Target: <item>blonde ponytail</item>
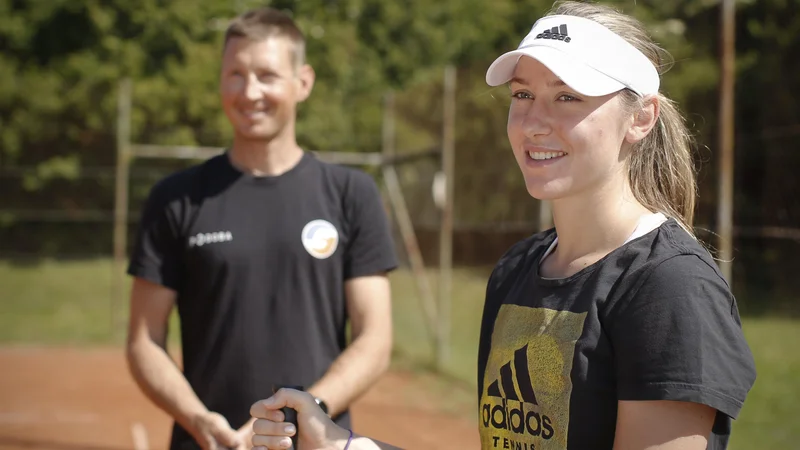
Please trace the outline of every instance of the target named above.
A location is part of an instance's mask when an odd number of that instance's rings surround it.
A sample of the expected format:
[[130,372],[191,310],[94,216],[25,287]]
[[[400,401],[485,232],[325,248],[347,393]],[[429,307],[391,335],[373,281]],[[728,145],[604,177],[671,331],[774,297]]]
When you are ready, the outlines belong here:
[[[628,159],[629,177],[630,186],[637,200],[648,209],[661,212],[678,220],[685,229],[692,234],[696,194],[696,175],[691,154],[692,140],[682,115],[673,101],[659,93],[658,97],[660,108],[659,117],[655,127],[641,142],[634,146]],[[623,99],[629,104],[636,105],[642,100],[631,91],[625,91]]]

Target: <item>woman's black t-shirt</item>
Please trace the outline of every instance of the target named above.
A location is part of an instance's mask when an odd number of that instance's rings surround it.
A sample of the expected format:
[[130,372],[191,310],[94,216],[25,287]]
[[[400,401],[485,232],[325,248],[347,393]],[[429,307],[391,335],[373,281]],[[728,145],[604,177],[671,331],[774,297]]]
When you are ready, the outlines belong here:
[[756,378],[753,357],[743,335],[736,302],[709,253],[671,218],[654,230],[619,247],[598,262],[563,280],[541,278],[538,263],[556,237],[553,230],[537,234],[513,246],[496,265],[488,283],[481,329],[478,368],[480,435],[483,449],[549,450],[612,449],[614,441],[618,400],[672,400],[702,403],[718,410],[709,442],[708,449],[725,449],[731,432],[731,420],[736,418]]

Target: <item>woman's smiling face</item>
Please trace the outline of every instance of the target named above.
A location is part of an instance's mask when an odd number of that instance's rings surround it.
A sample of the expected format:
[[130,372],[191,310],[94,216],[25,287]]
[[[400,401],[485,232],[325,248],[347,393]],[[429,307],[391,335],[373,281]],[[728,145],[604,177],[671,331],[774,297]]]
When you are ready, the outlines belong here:
[[622,147],[633,121],[632,115],[623,108],[618,92],[598,97],[590,97],[579,94],[564,83],[542,63],[524,55],[519,61],[510,84],[512,99],[508,115],[507,132],[511,146],[526,183],[527,190],[533,198],[551,200],[572,196],[595,189],[626,176]]

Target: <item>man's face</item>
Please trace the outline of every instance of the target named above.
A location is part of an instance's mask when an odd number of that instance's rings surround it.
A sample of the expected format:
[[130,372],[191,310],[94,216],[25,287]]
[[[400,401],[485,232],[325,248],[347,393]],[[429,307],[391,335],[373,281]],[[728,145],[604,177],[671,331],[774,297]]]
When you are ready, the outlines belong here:
[[292,42],[282,37],[274,37],[261,40],[252,40],[240,37],[235,37],[228,41],[223,54],[220,86],[221,98],[224,111],[234,129],[237,139],[253,141],[269,141],[285,133],[294,133],[294,127],[297,104],[307,98],[313,84],[313,73],[309,67],[295,64],[292,57],[294,47]]

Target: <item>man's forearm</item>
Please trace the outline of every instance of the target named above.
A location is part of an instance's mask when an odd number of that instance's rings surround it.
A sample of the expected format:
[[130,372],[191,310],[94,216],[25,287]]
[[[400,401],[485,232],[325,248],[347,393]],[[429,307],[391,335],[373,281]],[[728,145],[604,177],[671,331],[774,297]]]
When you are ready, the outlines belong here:
[[367,390],[387,369],[390,361],[391,347],[391,342],[376,346],[375,341],[381,342],[381,339],[371,339],[364,334],[355,339],[347,348],[333,363],[330,368],[322,378],[307,390],[313,395],[324,400],[328,406],[330,415],[335,416],[348,408],[353,401]]
[[164,349],[152,341],[129,344],[127,351],[128,364],[134,379],[148,398],[177,421],[183,428],[193,434],[193,421],[198,415],[206,413],[207,409],[196,395],[183,375]]

